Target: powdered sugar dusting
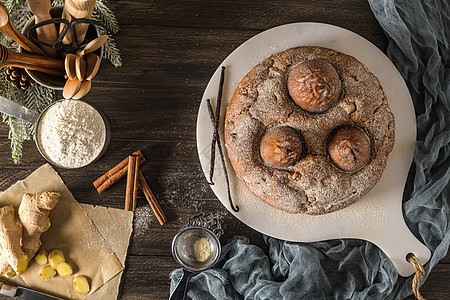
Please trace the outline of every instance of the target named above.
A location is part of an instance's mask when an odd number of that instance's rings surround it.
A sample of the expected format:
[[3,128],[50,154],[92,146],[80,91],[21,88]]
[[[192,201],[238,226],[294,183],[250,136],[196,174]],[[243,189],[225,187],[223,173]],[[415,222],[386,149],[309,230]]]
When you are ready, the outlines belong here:
[[141,237],[145,235],[151,226],[154,221],[155,217],[153,212],[150,206],[146,205],[136,208],[133,223],[134,233],[137,237]]
[[98,238],[98,232],[94,230],[91,228],[86,228],[80,232],[80,237],[82,238],[76,239],[81,246],[86,249],[99,249],[104,247],[104,245],[103,240]]

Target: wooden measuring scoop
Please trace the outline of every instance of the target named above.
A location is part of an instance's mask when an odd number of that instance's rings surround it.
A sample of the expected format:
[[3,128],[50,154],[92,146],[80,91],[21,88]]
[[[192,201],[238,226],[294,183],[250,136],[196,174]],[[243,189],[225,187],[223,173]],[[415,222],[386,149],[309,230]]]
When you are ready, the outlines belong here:
[[100,64],[100,57],[93,53],[89,53],[86,57],[87,62],[86,63],[86,70],[85,79],[88,80],[92,80],[98,72]]
[[62,76],[64,75],[64,62],[59,59],[43,56],[32,54],[23,53],[19,53],[12,51],[8,49],[4,46],[0,44],[0,67],[11,66],[34,70],[45,73],[57,75]]
[[64,87],[63,93],[62,93],[64,98],[66,99],[70,99],[71,98],[77,93],[81,86],[81,81],[78,80],[78,78],[73,78],[75,79],[68,79]]
[[14,27],[11,22],[11,19],[8,11],[5,5],[0,0],[0,32],[10,37],[15,41],[25,50],[29,52],[38,54],[42,55],[46,55],[46,53],[36,45],[34,44]]
[[[28,4],[31,11],[35,16],[35,24],[51,19],[50,11],[51,7],[50,0],[28,0]],[[57,32],[56,28],[54,24],[50,24],[36,28],[37,40],[45,42],[51,45],[56,41],[57,36]],[[48,47],[43,46],[43,50],[50,56],[55,57],[57,53],[55,49]]]
[[76,93],[76,94],[72,96],[72,99],[79,99],[85,96],[89,91],[91,87],[91,81],[87,80],[85,80],[81,82],[81,85],[79,89]]
[[76,56],[75,65],[76,77],[77,75],[78,80],[82,81],[85,79],[86,71],[86,62],[83,58],[82,56]]
[[63,97],[66,99],[79,99],[83,97],[90,91],[91,85],[91,81],[87,80],[82,81],[78,80],[79,79],[75,77],[72,81],[72,79],[68,79],[64,88],[63,93]]
[[83,50],[78,53],[81,55],[85,55],[93,52],[103,46],[103,45],[107,40],[109,35],[105,34],[103,35],[102,35],[89,42]]
[[73,79],[77,77],[77,76],[75,68],[75,63],[77,56],[73,54],[67,54],[65,58],[65,67],[66,75],[67,75],[69,79]]

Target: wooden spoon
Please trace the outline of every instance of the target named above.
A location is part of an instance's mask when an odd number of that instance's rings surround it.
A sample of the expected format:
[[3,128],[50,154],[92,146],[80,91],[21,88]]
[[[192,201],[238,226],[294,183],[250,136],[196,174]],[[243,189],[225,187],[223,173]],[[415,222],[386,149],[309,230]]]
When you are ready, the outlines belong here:
[[4,46],[0,44],[0,67],[11,66],[34,70],[50,74],[64,76],[64,63],[62,60],[45,56],[38,55],[25,53],[18,53],[8,49]]
[[63,97],[66,99],[70,99],[71,98],[78,92],[80,88],[82,83],[76,78],[74,79],[68,79],[64,87],[63,93]]
[[67,75],[69,79],[73,79],[77,77],[76,71],[75,68],[75,63],[77,56],[76,56],[73,54],[67,54],[65,58],[65,70]]
[[[51,19],[50,11],[51,7],[51,3],[50,0],[28,0],[28,4],[31,11],[35,16],[35,24]],[[49,24],[44,26],[39,27],[36,29],[37,39],[52,45],[56,41],[57,35],[56,28],[54,24]],[[55,49],[48,47],[43,46],[43,50],[50,56],[55,57],[57,53]]]
[[76,94],[72,96],[72,99],[79,99],[85,96],[89,91],[91,87],[91,81],[86,80],[82,82],[81,81],[81,85],[79,89],[76,93]]
[[82,56],[76,56],[75,65],[76,77],[77,75],[78,80],[82,81],[85,79],[86,71],[86,62],[83,58]]
[[14,27],[11,22],[10,16],[8,11],[5,5],[0,0],[0,32],[10,37],[15,41],[25,50],[32,53],[36,53],[42,55],[46,55],[44,51],[34,44]]
[[85,76],[86,80],[92,80],[98,72],[100,64],[100,57],[93,53],[91,53],[86,56],[87,63],[86,61],[86,72]]
[[106,34],[104,34],[89,42],[86,46],[79,54],[81,55],[85,55],[91,53],[99,48],[103,46],[103,44],[107,41],[108,37],[108,35]]

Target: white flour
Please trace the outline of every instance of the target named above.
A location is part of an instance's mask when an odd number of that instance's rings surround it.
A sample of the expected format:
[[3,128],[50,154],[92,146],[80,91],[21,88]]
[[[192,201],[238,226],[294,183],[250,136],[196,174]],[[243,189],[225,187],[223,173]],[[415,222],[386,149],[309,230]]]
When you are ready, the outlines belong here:
[[40,142],[39,145],[44,154],[53,162],[63,167],[71,168],[75,168],[84,166],[95,160],[102,150],[106,140],[106,129],[104,121],[98,111],[88,104],[82,101],[72,100],[64,100],[53,105],[42,115],[38,125],[37,137]]

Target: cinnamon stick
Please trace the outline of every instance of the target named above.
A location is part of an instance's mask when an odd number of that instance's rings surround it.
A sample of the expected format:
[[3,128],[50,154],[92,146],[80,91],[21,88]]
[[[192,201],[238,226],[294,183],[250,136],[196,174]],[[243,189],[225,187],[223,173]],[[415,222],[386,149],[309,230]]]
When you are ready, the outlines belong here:
[[[93,182],[94,187],[96,188],[99,194],[104,191],[121,178],[127,174],[128,166],[128,157],[122,161],[117,165]],[[139,164],[141,164],[146,160],[143,154],[139,149],[131,155],[138,155],[140,159],[139,160]]]
[[139,171],[138,177],[141,188],[147,200],[155,214],[160,224],[161,225],[162,225],[167,222],[167,219],[165,215],[150,188],[148,184],[145,179],[144,175]]
[[136,209],[137,203],[137,197],[138,183],[139,171],[140,173],[139,167],[139,163],[140,159],[139,156],[136,156],[134,172],[133,179],[134,179],[133,186],[132,210],[134,211]]
[[136,157],[138,156],[133,155],[130,155],[128,158],[127,182],[125,200],[125,210],[127,211],[131,211],[133,206],[133,197],[135,189],[135,181],[136,161]]

